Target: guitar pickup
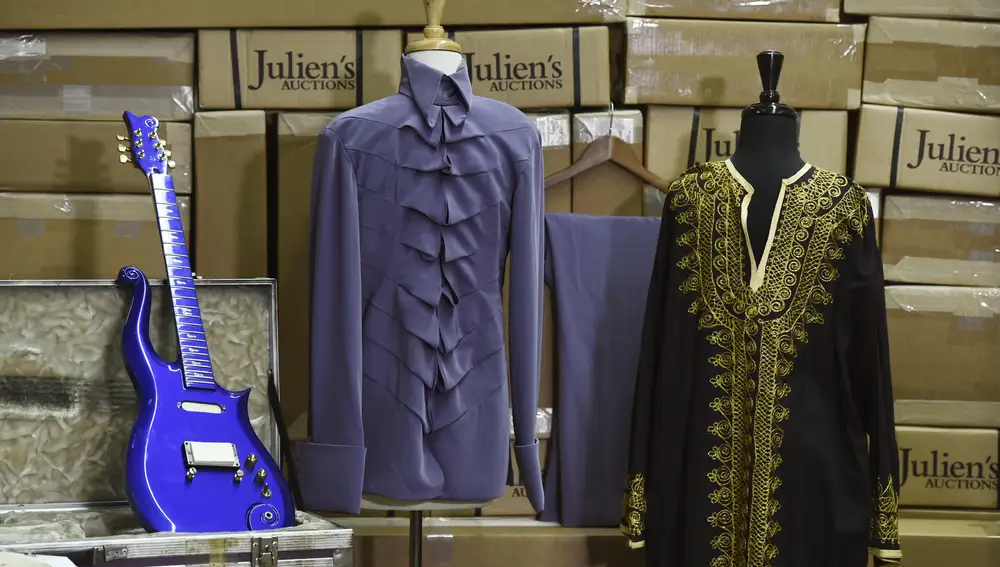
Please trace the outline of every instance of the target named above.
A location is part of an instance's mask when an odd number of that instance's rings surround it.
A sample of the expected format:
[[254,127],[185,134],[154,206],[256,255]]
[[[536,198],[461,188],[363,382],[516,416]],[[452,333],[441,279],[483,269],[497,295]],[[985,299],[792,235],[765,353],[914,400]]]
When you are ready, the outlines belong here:
[[237,450],[235,444],[220,442],[200,442],[188,441],[183,443],[184,456],[187,467],[209,467],[234,469],[239,468],[240,464]]

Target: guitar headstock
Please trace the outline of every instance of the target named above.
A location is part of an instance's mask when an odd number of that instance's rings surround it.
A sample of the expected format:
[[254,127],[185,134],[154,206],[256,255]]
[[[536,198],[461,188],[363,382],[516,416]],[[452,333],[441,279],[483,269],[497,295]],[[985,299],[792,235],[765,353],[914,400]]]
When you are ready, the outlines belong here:
[[167,147],[166,142],[159,138],[158,131],[159,122],[154,116],[137,116],[127,110],[123,115],[123,120],[128,131],[128,136],[117,135],[121,163],[134,163],[137,168],[147,175],[154,174],[167,174],[171,168],[175,167],[175,163],[170,159],[171,153]]

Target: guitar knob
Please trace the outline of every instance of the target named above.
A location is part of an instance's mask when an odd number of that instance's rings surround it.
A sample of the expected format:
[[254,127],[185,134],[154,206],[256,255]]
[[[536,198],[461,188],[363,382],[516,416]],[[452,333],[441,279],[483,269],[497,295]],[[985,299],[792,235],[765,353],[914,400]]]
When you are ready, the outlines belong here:
[[187,471],[186,475],[186,479],[189,481],[193,480],[195,476],[197,473],[197,471],[195,467],[190,467]]
[[239,482],[243,479],[244,475],[244,471],[238,469],[235,473],[234,477],[234,481],[238,483]]
[[272,493],[267,483],[265,483],[263,488],[261,492],[262,497],[266,498],[270,498],[272,495]]
[[267,471],[264,469],[258,469],[254,477],[255,482],[260,483],[264,482],[267,477]]
[[251,469],[255,466],[258,461],[258,457],[252,453],[246,457],[245,462],[245,468]]

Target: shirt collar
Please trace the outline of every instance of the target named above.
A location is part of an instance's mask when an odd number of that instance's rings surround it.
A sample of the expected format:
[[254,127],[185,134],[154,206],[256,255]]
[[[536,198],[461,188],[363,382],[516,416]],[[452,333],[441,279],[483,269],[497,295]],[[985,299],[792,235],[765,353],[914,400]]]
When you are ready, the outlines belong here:
[[456,71],[450,75],[445,75],[440,71],[404,55],[401,64],[402,69],[399,89],[399,93],[411,98],[427,125],[433,129],[442,110],[453,124],[461,125],[465,120],[471,107],[471,85],[464,60]]

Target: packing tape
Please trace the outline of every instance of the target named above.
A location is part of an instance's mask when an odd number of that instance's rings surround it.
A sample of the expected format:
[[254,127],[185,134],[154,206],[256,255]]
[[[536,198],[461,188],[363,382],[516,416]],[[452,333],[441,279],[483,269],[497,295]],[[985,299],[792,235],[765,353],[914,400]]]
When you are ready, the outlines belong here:
[[450,533],[429,533],[425,535],[425,545],[423,549],[424,567],[451,567],[454,553],[453,549],[454,545],[454,535]]
[[548,149],[566,147],[570,146],[570,115],[567,113],[559,113],[557,114],[527,114],[528,118],[534,123],[540,134],[543,148]]
[[47,49],[46,40],[35,36],[27,35],[23,35],[9,38],[0,38],[0,60],[15,58],[40,58],[46,56]]
[[74,113],[90,113],[93,109],[92,87],[88,85],[66,85],[61,88],[62,109],[67,112]]

